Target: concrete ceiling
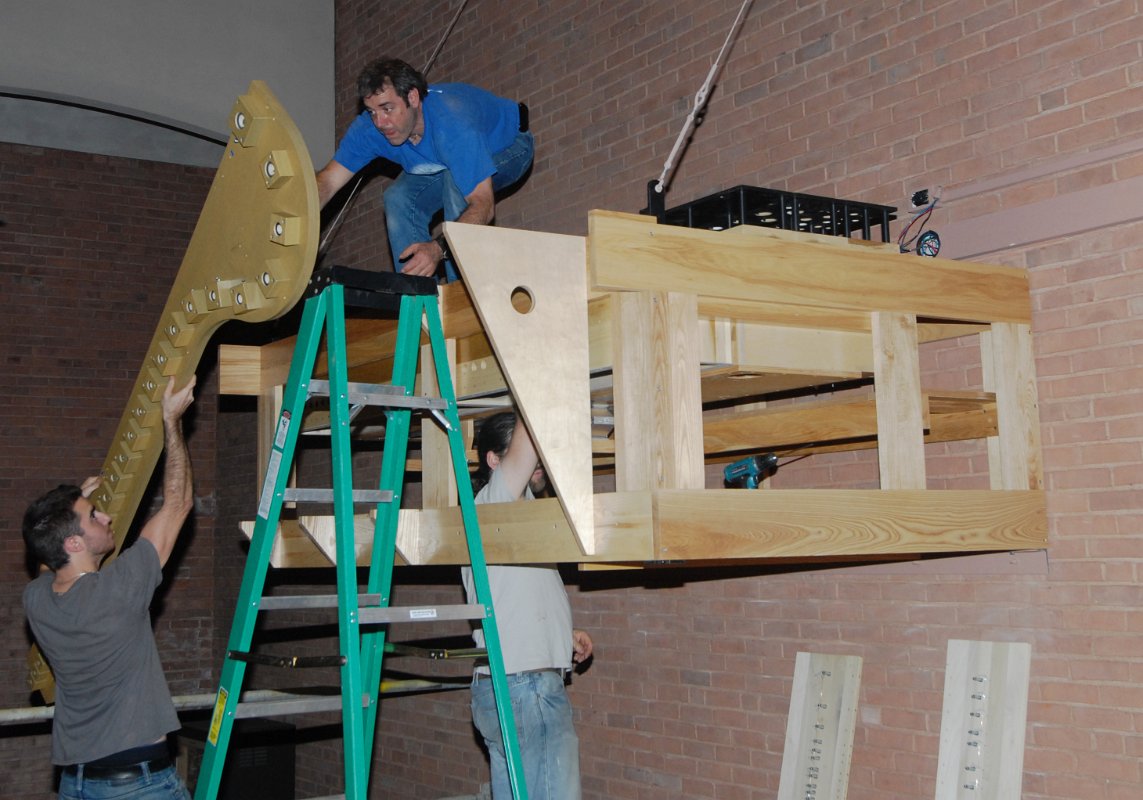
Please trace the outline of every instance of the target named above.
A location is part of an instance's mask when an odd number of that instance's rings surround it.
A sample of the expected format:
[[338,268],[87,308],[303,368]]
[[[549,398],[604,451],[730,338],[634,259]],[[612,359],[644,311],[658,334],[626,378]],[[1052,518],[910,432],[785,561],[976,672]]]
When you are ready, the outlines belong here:
[[0,31],[0,141],[216,168],[226,139],[231,105],[253,80],[264,80],[296,121],[314,161],[323,164],[332,154],[334,143],[334,18],[332,0],[229,0],[200,0],[190,3],[167,0],[102,0],[98,3],[76,3],[72,0],[38,0],[6,7]]

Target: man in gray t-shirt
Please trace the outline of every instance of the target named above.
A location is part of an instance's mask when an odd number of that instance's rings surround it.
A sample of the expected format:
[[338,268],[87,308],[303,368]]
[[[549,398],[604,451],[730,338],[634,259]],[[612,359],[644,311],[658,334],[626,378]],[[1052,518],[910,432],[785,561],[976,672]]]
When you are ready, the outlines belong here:
[[56,703],[52,740],[52,762],[62,767],[59,790],[61,800],[83,797],[114,787],[117,797],[190,797],[171,761],[166,735],[180,727],[152,633],[149,607],[165,566],[193,504],[192,472],[182,430],[182,416],[193,401],[194,377],[178,392],[171,378],[161,402],[166,455],[162,507],[146,523],[137,542],[100,570],[100,564],[116,549],[109,516],[95,508],[88,498],[102,482],[99,477],[88,478],[81,486],[61,485],[30,504],[23,519],[23,536],[29,552],[48,569],[28,584],[23,597],[26,616],[37,642],[52,668],[56,683]]

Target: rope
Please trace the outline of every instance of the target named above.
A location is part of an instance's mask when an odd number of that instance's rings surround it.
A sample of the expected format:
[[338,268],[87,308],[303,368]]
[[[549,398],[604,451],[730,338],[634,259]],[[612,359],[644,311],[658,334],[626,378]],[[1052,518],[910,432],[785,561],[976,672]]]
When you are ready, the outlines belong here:
[[453,18],[447,27],[440,41],[422,71],[422,75],[427,77],[428,73],[442,49],[447,39],[450,35],[460,15],[467,4],[467,0],[462,0]]
[[733,40],[743,22],[753,0],[744,0],[738,16],[729,32],[720,52],[710,70],[704,83],[696,94],[693,107],[664,165],[663,170],[654,189],[660,193],[666,191],[669,175],[674,165],[675,158],[679,154],[695,125],[695,120],[706,104],[710,89],[725,60]]

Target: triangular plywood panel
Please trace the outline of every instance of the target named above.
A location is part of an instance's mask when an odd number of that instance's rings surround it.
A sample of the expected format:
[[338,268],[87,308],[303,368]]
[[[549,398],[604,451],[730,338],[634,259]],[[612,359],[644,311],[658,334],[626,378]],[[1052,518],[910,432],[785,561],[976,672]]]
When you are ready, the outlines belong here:
[[[444,230],[477,311],[519,409],[533,437],[549,477],[585,555],[595,552],[594,532],[585,245],[581,237],[446,222]],[[523,293],[531,299],[530,307],[519,311],[512,298]]]

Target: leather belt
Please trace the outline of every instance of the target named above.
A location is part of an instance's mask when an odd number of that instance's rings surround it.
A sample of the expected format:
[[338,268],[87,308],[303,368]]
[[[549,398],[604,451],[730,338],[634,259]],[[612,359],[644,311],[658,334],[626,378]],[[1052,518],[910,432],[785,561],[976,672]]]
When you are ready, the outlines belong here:
[[117,781],[138,779],[144,776],[144,766],[152,774],[165,770],[173,766],[173,761],[169,756],[131,765],[115,766],[102,766],[93,764],[81,765],[67,765],[62,768],[63,773],[72,776],[78,775],[79,767],[83,766],[83,779],[88,780]]
[[[565,671],[557,668],[536,668],[507,674],[506,677],[510,678],[514,676],[544,673],[553,673],[562,676]],[[477,680],[486,679],[491,679],[490,673],[475,672],[473,677]]]

